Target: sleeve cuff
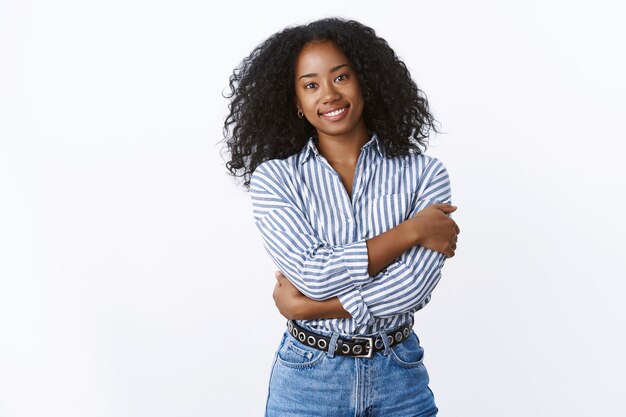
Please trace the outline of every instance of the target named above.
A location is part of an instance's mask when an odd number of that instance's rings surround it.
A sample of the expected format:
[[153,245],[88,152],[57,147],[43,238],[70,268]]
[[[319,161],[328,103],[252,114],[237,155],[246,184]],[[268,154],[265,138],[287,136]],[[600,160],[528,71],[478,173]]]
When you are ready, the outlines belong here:
[[344,308],[352,317],[358,325],[368,325],[373,323],[374,319],[371,315],[358,289],[357,288],[353,288],[345,293],[338,296],[338,298]]
[[371,278],[368,272],[368,252],[366,242],[365,240],[360,240],[344,247],[344,255],[343,257],[345,269],[350,277],[354,286],[361,286],[369,282]]

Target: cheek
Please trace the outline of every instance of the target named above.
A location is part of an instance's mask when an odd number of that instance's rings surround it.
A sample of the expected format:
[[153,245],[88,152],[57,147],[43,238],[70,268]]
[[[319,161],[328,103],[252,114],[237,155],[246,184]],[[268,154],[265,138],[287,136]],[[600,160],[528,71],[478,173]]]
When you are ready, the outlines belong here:
[[361,114],[364,108],[364,99],[359,89],[358,91],[354,92],[356,93],[352,96],[353,98],[352,102]]
[[349,90],[346,91],[346,95],[350,95],[351,101],[355,104],[363,105],[364,100],[361,88],[359,84],[354,84],[350,86]]
[[304,113],[310,115],[316,115],[317,113],[317,109],[316,102],[313,100],[306,100],[306,99],[300,101],[300,105],[303,110]]
[[363,98],[362,91],[359,85],[355,89],[354,96],[356,100],[363,104],[364,99]]
[[294,101],[296,108],[301,108],[301,102],[302,102],[300,97],[299,97],[297,93],[294,98]]
[[308,107],[307,102],[307,97],[301,94],[296,94],[296,101],[297,105],[299,102],[299,106],[303,109],[307,108]]

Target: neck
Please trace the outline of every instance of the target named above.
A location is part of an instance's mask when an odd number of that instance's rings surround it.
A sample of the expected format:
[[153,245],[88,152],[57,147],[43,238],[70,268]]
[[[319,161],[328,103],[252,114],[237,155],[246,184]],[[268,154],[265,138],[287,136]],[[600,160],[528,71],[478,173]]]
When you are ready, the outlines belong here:
[[362,129],[356,129],[348,134],[344,135],[334,136],[326,135],[322,133],[318,132],[319,143],[318,148],[319,152],[330,162],[345,165],[356,165],[363,145],[368,142],[371,136],[364,125]]

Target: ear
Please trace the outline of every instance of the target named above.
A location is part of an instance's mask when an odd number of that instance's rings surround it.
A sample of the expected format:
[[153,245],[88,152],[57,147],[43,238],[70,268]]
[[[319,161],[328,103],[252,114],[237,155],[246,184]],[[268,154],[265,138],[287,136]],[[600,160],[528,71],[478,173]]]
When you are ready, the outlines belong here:
[[302,112],[302,109],[298,99],[296,98],[298,97],[294,98],[294,101],[298,112]]

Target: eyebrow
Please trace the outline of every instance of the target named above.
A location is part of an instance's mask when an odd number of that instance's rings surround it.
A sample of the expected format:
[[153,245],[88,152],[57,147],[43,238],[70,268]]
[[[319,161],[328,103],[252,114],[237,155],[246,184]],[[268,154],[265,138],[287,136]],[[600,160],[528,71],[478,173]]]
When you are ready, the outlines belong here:
[[[334,67],[328,72],[331,73],[332,73],[344,67],[349,67],[349,65],[347,64],[341,64],[339,65]],[[317,76],[317,73],[310,73],[301,76],[297,79],[299,80],[303,78],[309,78]]]

